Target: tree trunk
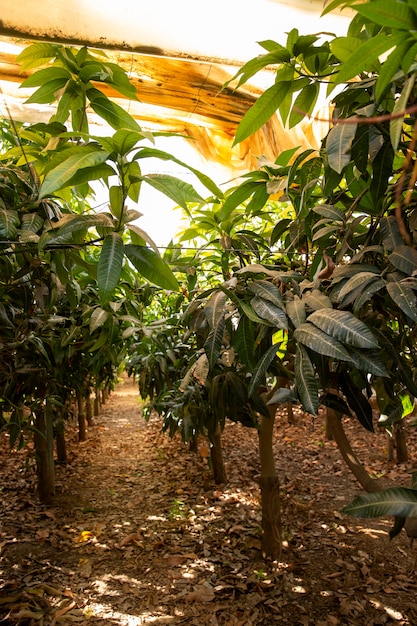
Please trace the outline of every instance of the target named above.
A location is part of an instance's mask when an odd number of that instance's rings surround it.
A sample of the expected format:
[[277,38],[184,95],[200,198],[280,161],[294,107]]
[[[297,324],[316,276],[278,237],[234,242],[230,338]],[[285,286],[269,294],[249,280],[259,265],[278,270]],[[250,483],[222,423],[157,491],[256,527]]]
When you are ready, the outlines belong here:
[[40,503],[47,504],[51,502],[55,494],[55,474],[53,450],[54,441],[53,432],[53,418],[52,407],[47,401],[45,406],[41,406],[36,412],[35,417],[35,423],[36,429],[34,437],[37,461],[38,485],[38,492]]
[[94,417],[98,417],[100,414],[100,392],[98,387],[96,385],[95,392],[94,405],[94,409],[93,414],[94,412]]
[[67,460],[67,456],[65,436],[65,426],[62,414],[58,419],[55,424],[55,438],[56,444],[57,460],[58,464],[62,465],[66,464]]
[[221,440],[221,432],[219,426],[217,426],[216,430],[211,438],[210,455],[211,462],[214,480],[216,485],[227,483],[227,474],[226,469],[224,463]]
[[83,398],[81,390],[77,390],[77,394],[78,416],[78,433],[79,441],[82,442],[86,441],[86,427],[85,420],[84,405]]
[[189,439],[189,451],[193,453],[198,453],[198,436],[196,435],[191,435]]
[[365,491],[370,492],[375,492],[385,488],[387,485],[380,479],[373,479],[366,470],[353,451],[344,431],[342,421],[342,414],[328,407],[327,408],[327,418],[333,437],[346,464]]
[[92,409],[92,405],[90,395],[91,395],[89,390],[88,393],[87,397],[85,401],[86,416],[87,424],[88,427],[92,427],[94,424],[93,425]]
[[407,447],[406,432],[403,421],[395,423],[395,428],[394,432],[395,436],[396,458],[397,463],[403,463],[408,461],[408,452]]
[[276,470],[273,449],[273,434],[277,405],[268,406],[270,418],[262,416],[259,431],[259,451],[261,470],[260,486],[261,490],[262,528],[263,531],[261,548],[263,557],[269,559],[278,560],[282,549],[281,503],[279,481]]

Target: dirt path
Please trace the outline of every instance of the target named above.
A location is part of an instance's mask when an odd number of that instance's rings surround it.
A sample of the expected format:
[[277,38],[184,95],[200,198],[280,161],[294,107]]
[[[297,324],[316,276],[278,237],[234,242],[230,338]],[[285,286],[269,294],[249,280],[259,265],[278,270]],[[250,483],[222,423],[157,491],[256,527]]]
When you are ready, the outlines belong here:
[[[71,624],[134,626],[144,624],[183,624],[201,626],[268,626],[275,624],[318,626],[398,624],[417,625],[415,556],[404,533],[389,544],[386,533],[390,522],[359,523],[339,513],[341,509],[358,491],[332,443],[325,441],[321,421],[300,417],[297,427],[289,427],[282,416],[277,422],[276,455],[282,484],[284,517],[284,549],[281,563],[274,570],[260,560],[258,468],[256,433],[230,423],[225,431],[224,446],[230,482],[223,490],[213,486],[205,459],[187,451],[181,443],[161,434],[158,419],[147,424],[141,415],[136,388],[128,381],[117,387],[88,435],[87,443],[79,445],[73,431],[68,465],[57,469],[57,498],[52,507],[39,506],[33,494],[34,474],[29,450],[8,454],[6,436],[2,435],[0,505],[0,624],[56,625]],[[357,449],[367,451],[371,440],[372,457],[366,459],[371,469],[407,483],[413,464],[398,468],[384,460],[384,436],[369,436],[351,422],[347,427]],[[416,446],[412,437],[409,444],[414,459]]]

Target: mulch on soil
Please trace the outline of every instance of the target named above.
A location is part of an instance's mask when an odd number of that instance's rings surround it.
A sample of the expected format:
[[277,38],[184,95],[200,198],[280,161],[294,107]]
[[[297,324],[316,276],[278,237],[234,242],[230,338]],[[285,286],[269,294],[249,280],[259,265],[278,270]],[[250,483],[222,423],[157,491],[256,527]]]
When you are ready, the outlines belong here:
[[[275,450],[283,501],[283,551],[280,563],[264,563],[260,554],[259,468],[256,432],[229,422],[222,440],[229,479],[226,486],[214,486],[205,457],[188,451],[178,438],[171,440],[160,431],[161,422],[155,417],[147,423],[142,416],[136,386],[125,378],[104,406],[84,444],[78,444],[75,428],[69,427],[69,463],[57,467],[57,495],[52,507],[37,503],[33,448],[9,452],[7,434],[0,435],[0,624],[46,625],[64,624],[129,626],[179,624],[202,626],[269,626],[273,624],[313,626],[417,624],[416,582],[415,577],[416,552],[403,532],[390,543],[387,533],[393,520],[354,520],[340,511],[360,490],[344,464],[334,443],[325,439],[323,417],[313,418],[296,411],[297,425],[288,426],[284,410],[277,420]],[[408,486],[417,464],[417,433],[410,428],[408,444],[411,461],[400,466],[386,460],[384,433],[368,434],[354,421],[346,422],[347,434],[369,471]]]

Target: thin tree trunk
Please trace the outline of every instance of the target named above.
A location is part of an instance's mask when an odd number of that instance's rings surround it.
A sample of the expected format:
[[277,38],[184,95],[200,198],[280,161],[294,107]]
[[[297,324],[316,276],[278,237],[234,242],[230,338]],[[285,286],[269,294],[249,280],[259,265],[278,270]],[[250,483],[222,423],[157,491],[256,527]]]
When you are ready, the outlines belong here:
[[328,407],[327,408],[327,418],[333,437],[346,464],[365,491],[370,492],[375,492],[385,488],[387,486],[383,480],[372,478],[358,459],[353,450],[343,428],[342,419],[342,414]]
[[273,451],[273,437],[276,409],[276,405],[268,405],[270,418],[262,416],[259,431],[259,451],[261,470],[260,486],[261,490],[262,530],[263,530],[262,541],[262,553],[263,557],[268,559],[277,560],[280,556],[282,547],[281,502],[279,481],[276,469]]
[[86,399],[85,402],[86,415],[87,425],[88,427],[92,427],[94,425],[93,421],[92,410],[92,405],[90,395],[91,395],[89,390],[88,389],[88,394]]
[[196,435],[191,435],[189,439],[189,451],[194,453],[198,453],[198,436]]
[[396,459],[397,463],[403,463],[408,461],[408,455],[406,435],[406,431],[404,425],[402,421],[395,423],[395,432],[394,430],[395,437],[396,455]]
[[65,436],[65,425],[62,413],[57,420],[55,424],[55,438],[56,444],[57,460],[58,464],[62,465],[66,464],[67,460],[67,456]]
[[93,412],[95,417],[98,417],[100,414],[100,392],[98,386],[96,386],[95,389],[94,407],[94,411]]
[[216,430],[211,438],[210,455],[211,462],[214,480],[216,484],[223,484],[227,483],[227,474],[224,462],[222,448],[220,427],[217,426]]
[[77,394],[78,416],[78,437],[80,442],[86,441],[86,425],[85,420],[84,405],[83,398],[81,390],[77,390]]
[[45,406],[41,406],[36,412],[35,417],[35,421],[36,429],[34,437],[37,461],[38,485],[38,492],[40,503],[47,504],[51,502],[55,494],[55,474],[53,450],[54,439],[53,436],[53,418],[52,407],[47,401]]

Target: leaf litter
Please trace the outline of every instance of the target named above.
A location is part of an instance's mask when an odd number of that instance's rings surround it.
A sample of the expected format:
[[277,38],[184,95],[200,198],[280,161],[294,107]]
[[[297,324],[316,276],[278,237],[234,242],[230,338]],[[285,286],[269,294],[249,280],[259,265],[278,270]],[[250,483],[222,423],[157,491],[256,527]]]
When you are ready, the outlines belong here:
[[[415,567],[417,556],[404,533],[389,543],[390,520],[355,520],[339,512],[360,490],[344,465],[334,443],[325,439],[323,416],[313,419],[295,410],[296,425],[288,425],[284,409],[277,420],[274,450],[281,484],[283,512],[283,551],[280,563],[265,563],[260,556],[260,518],[259,468],[256,432],[231,423],[225,428],[223,443],[229,483],[215,486],[208,465],[206,440],[200,439],[200,454],[191,453],[177,437],[171,440],[160,432],[160,422],[156,416],[147,423],[142,417],[135,384],[124,378],[89,429],[87,442],[79,445],[74,424],[67,427],[69,460],[66,466],[57,466],[57,496],[52,506],[39,505],[34,494],[36,479],[32,446],[9,453],[6,433],[1,435],[0,536],[0,624],[47,626],[64,624],[129,626],[147,624],[183,624],[201,626],[266,626],[272,624],[327,626],[417,623]],[[397,464],[387,460],[385,435],[367,433],[351,419],[345,426],[349,438],[370,472],[408,486],[416,463]],[[408,439],[410,459],[416,459],[417,444],[414,428]]]

